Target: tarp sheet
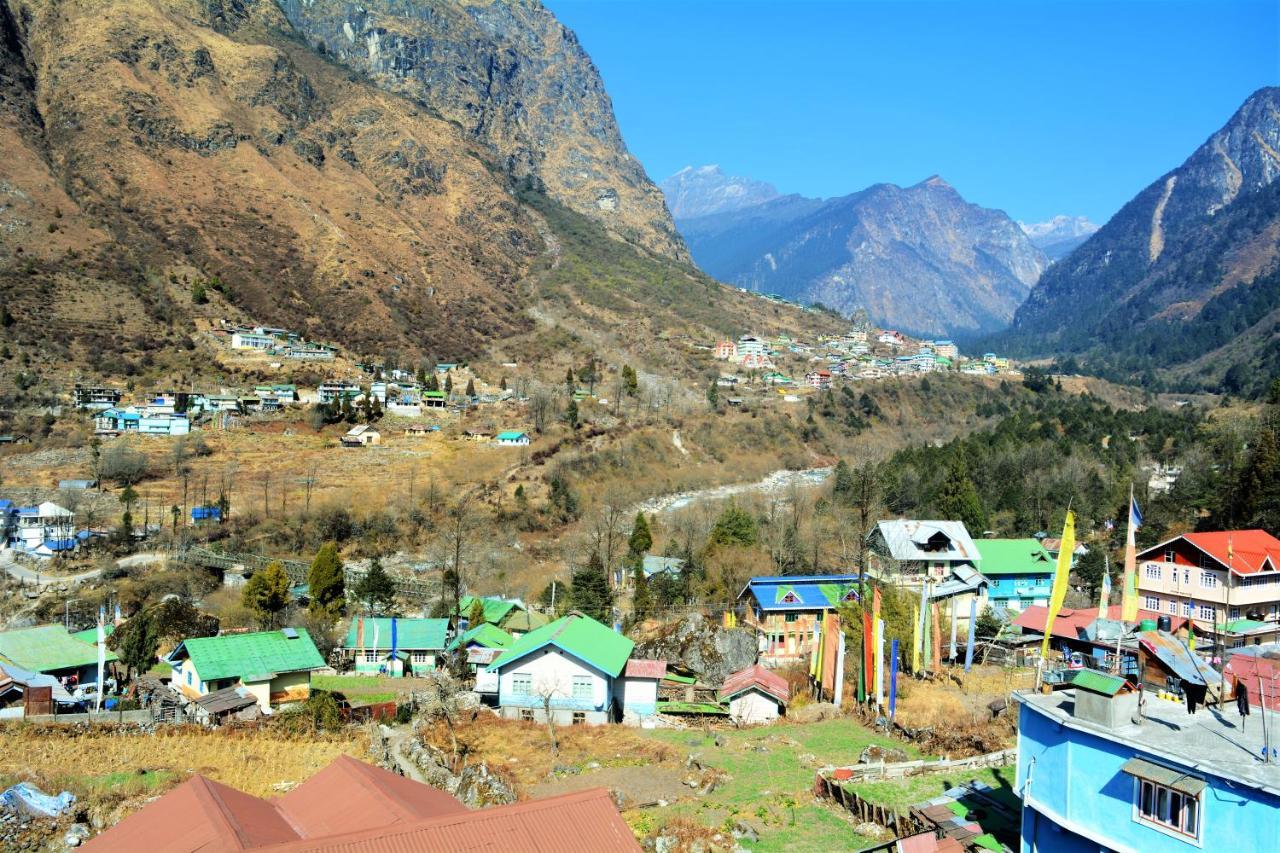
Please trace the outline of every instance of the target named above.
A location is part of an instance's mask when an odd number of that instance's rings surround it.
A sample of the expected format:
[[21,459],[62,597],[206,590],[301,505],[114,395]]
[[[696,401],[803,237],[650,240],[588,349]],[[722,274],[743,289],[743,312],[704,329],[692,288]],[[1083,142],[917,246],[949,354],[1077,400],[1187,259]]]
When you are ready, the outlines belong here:
[[37,816],[56,817],[68,810],[76,799],[72,793],[65,791],[56,796],[47,795],[28,783],[19,783],[0,793],[0,807],[9,810],[18,811]]

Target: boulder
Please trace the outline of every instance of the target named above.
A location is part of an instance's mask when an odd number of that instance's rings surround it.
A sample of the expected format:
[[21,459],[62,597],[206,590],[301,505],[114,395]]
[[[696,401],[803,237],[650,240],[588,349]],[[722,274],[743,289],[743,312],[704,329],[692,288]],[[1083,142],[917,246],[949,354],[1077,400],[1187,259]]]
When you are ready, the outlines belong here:
[[700,681],[713,686],[721,684],[729,675],[755,663],[759,654],[755,634],[745,629],[726,629],[699,613],[691,613],[675,623],[664,626],[656,635],[638,642],[634,655],[639,658],[661,659],[687,668],[698,675]]

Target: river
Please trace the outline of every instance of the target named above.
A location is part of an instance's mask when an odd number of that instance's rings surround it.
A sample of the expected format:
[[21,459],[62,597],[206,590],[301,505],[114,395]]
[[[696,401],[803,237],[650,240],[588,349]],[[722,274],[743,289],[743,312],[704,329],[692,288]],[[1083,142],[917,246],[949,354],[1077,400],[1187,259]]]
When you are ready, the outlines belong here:
[[640,504],[638,509],[648,514],[660,514],[683,509],[701,501],[719,501],[740,495],[753,494],[769,495],[788,492],[791,487],[810,488],[823,484],[833,472],[831,466],[800,470],[779,470],[771,473],[759,481],[729,484],[705,489],[669,494],[650,499]]

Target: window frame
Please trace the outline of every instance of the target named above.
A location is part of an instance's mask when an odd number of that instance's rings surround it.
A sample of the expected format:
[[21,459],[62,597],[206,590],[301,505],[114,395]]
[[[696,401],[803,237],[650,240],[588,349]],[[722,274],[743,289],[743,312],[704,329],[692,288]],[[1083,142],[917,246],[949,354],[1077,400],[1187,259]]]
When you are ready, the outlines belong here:
[[512,672],[510,684],[512,693],[516,695],[527,696],[531,696],[533,687],[532,682],[533,678],[532,673],[526,672]]
[[591,676],[574,675],[571,679],[571,698],[575,701],[594,701],[594,684]]
[[[1131,815],[1134,822],[1167,835],[1202,847],[1204,798],[1202,794],[1194,796],[1174,789],[1149,779],[1133,776],[1134,787],[1131,802]],[[1176,802],[1180,817],[1176,826],[1169,818]]]

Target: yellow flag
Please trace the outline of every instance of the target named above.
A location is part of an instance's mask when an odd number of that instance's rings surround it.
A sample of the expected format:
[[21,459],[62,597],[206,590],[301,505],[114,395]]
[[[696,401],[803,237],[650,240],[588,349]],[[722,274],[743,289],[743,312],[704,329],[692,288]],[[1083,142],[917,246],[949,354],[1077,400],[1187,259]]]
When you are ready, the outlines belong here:
[[1068,586],[1072,554],[1075,547],[1075,516],[1069,509],[1066,516],[1049,604],[1041,650],[1041,658],[1047,660],[1053,623],[1063,604]]
[[822,649],[822,639],[825,633],[815,626],[815,634],[811,652],[810,675],[812,678],[817,679],[821,671]]

